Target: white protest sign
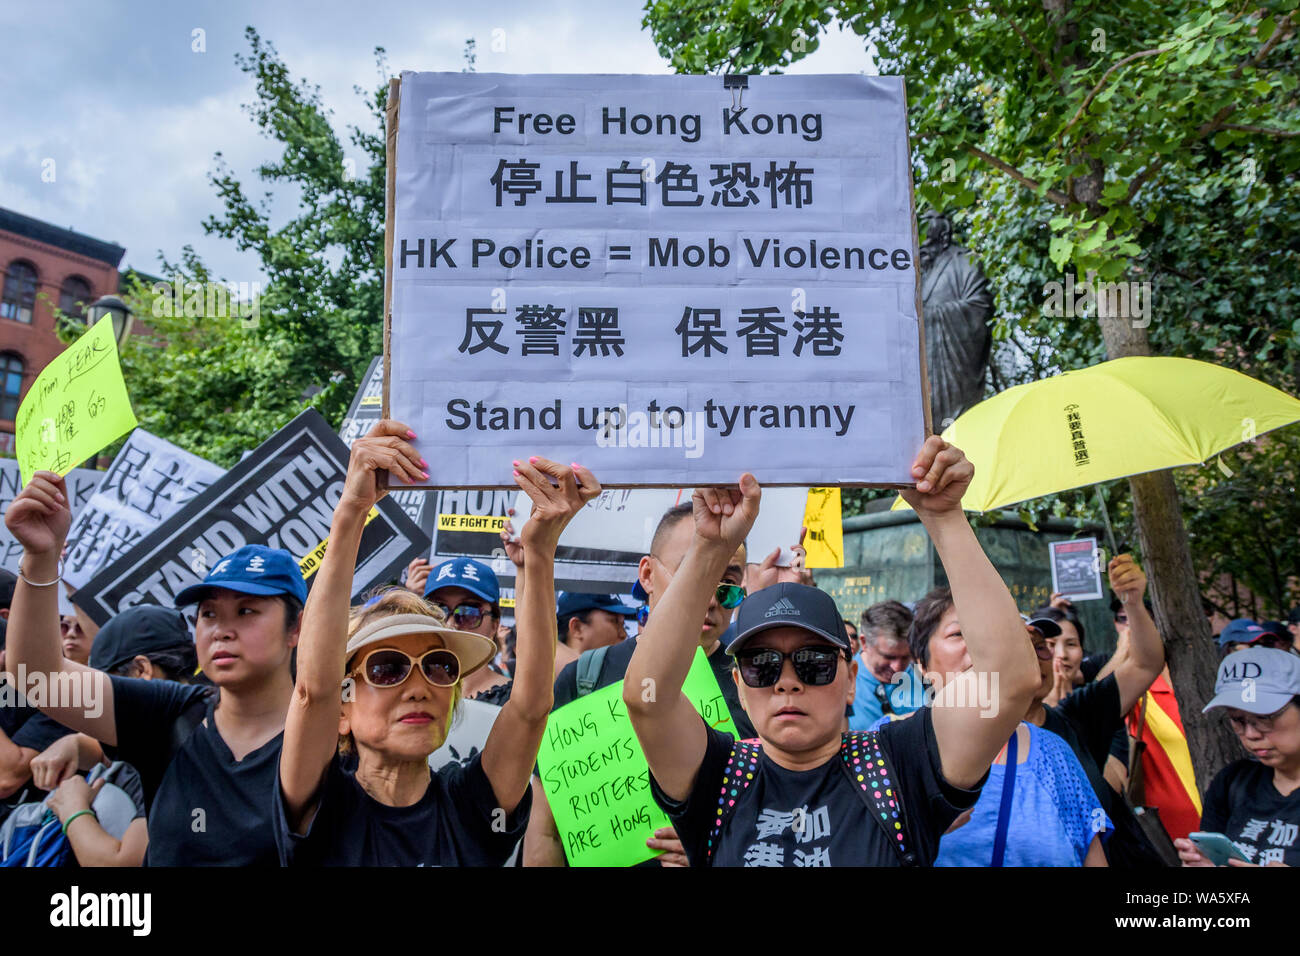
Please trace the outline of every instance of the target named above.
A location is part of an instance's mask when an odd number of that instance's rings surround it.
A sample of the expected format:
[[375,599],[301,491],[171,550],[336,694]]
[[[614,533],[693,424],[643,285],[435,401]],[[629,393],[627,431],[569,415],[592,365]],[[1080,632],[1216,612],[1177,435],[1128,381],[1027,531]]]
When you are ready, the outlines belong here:
[[[636,581],[639,557],[649,552],[653,533],[665,511],[691,499],[691,489],[616,489],[604,491],[574,516],[562,534],[557,550],[555,573],[558,589],[601,592],[625,590]],[[792,546],[798,543],[809,489],[796,487],[763,488],[760,514],[746,541],[748,562],[758,564],[775,549],[781,549],[777,564],[788,567],[793,557]],[[531,500],[521,491],[513,505],[516,516],[511,523],[520,534],[531,511]]]
[[[23,485],[17,459],[0,459],[0,567],[16,573],[23,553],[22,547],[3,524],[3,518],[9,505],[22,489]],[[71,510],[74,524],[79,516],[87,506],[105,473],[94,469],[76,468],[64,476],[70,499]]]
[[435,772],[452,762],[465,764],[477,753],[481,752],[493,725],[500,713],[501,707],[483,701],[465,700],[460,703],[451,728],[443,745],[428,757],[429,767]]
[[910,464],[924,437],[913,218],[902,78],[858,76],[749,76],[741,104],[718,76],[405,74],[398,98],[391,240],[388,414],[414,428],[416,447],[431,464],[429,487],[509,487],[512,459],[533,454],[589,466],[606,487],[727,483],[747,467],[767,486],[910,482]]
[[86,507],[70,526],[63,578],[78,589],[212,483],[226,473],[224,469],[140,428],[134,429],[106,472],[96,474],[102,479]]

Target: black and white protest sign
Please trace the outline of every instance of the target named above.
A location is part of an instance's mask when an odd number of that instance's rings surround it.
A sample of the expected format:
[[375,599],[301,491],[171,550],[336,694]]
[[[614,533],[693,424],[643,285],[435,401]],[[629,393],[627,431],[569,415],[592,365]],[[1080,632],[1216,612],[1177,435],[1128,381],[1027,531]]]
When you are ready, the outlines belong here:
[[390,238],[391,318],[387,407],[392,417],[412,425],[435,487],[509,487],[512,459],[531,454],[587,465],[607,487],[735,482],[738,462],[767,485],[905,483],[925,429],[909,158],[902,78],[860,76],[749,76],[742,104],[720,77],[443,74],[404,73],[400,85]]
[[[141,603],[159,603],[169,607],[180,590],[201,580],[222,556],[253,542],[287,550],[296,558],[310,589],[324,554],[334,509],[343,491],[348,450],[316,410],[310,409],[298,415],[202,493],[189,502],[75,593],[74,600],[101,624],[123,609]],[[353,583],[353,598],[377,583],[395,579],[406,562],[427,549],[430,541],[393,501],[386,497],[373,509],[362,537]]]
[[[0,567],[16,573],[23,553],[22,547],[3,524],[3,518],[11,501],[16,497],[23,486],[17,459],[0,459]],[[105,473],[94,469],[76,468],[65,475],[65,481],[69,496],[74,525],[81,514],[86,508]]]
[[[382,355],[373,359],[345,417],[338,435],[350,449],[355,440],[365,435],[382,418],[381,409],[383,380]],[[432,538],[435,533],[436,521],[437,493],[420,490],[412,490],[403,485],[392,484],[389,496],[425,534]]]
[[63,578],[75,587],[81,588],[101,569],[112,563],[164,520],[223,475],[225,470],[140,428],[135,428],[105,473],[97,473],[102,479],[88,504],[74,519],[68,535]]
[[376,422],[382,418],[382,398],[383,384],[382,355],[373,359],[351,404],[340,427],[339,436],[349,448],[356,439],[364,436]]
[[1101,576],[1101,557],[1095,538],[1079,538],[1049,543],[1053,591],[1073,600],[1100,599],[1103,595]]
[[[640,558],[650,551],[653,533],[665,511],[679,504],[692,501],[692,489],[609,489],[585,504],[564,529],[556,551],[555,576],[557,589],[597,593],[629,591],[637,579]],[[746,540],[748,562],[758,564],[776,548],[782,549],[777,564],[788,567],[793,556],[792,546],[797,544],[807,504],[808,489],[801,487],[764,488],[760,515]],[[524,492],[519,492],[513,506],[517,514],[511,524],[521,534],[531,511],[531,501]]]

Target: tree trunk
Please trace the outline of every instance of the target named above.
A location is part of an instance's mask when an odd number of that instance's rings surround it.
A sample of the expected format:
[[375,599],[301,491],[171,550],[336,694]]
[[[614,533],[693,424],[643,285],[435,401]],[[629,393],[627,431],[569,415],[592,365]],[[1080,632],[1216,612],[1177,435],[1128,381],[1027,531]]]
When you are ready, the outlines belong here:
[[[1189,541],[1181,512],[1181,502],[1170,470],[1140,474],[1129,479],[1157,628],[1164,641],[1167,662],[1199,790],[1202,796],[1219,770],[1243,754],[1234,735],[1215,713],[1203,714],[1202,709],[1213,695],[1219,657],[1203,609],[1198,579],[1191,558]],[[1152,354],[1144,327],[1136,327],[1128,316],[1112,314],[1110,297],[1098,295],[1097,300],[1098,317],[1109,357],[1113,359],[1127,356]]]

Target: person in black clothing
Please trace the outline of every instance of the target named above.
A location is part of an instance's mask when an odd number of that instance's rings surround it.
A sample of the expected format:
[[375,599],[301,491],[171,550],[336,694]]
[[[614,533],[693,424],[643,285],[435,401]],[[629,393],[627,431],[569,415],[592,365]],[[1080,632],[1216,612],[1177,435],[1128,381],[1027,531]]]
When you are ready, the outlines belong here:
[[0,822],[20,803],[44,800],[49,787],[42,787],[34,777],[32,765],[56,741],[72,733],[69,729],[43,716],[38,709],[30,705],[10,680],[6,665],[6,649],[7,617],[15,579],[11,572],[0,570],[0,597],[5,605],[0,610]]
[[[742,540],[733,551],[730,560],[718,576],[706,608],[699,616],[694,630],[698,646],[704,649],[738,732],[744,739],[755,736],[754,728],[740,703],[732,675],[732,662],[725,650],[724,638],[734,609],[744,597],[743,581],[746,573],[746,549]],[[647,601],[651,616],[679,567],[693,536],[692,507],[689,502],[669,508],[662,516],[652,538],[650,553],[640,558],[638,581],[631,592],[637,600]],[[566,866],[563,846],[539,778],[533,777],[534,810],[524,845],[525,866]],[[626,669],[641,636],[612,645],[605,653],[599,672],[586,693],[623,680]],[[684,866],[688,863],[672,827],[663,827],[646,841],[651,849],[663,851],[659,857],[643,865]],[[565,666],[557,676],[554,689],[555,710],[579,697],[578,672],[584,662],[582,658]]]
[[[1214,697],[1203,710],[1220,710],[1249,756],[1228,765],[1216,775],[1205,796],[1201,821],[1201,831],[1225,834],[1250,862],[1229,859],[1230,866],[1300,866],[1300,657],[1291,651],[1266,647],[1249,647],[1230,654],[1219,665]],[[1184,866],[1213,866],[1189,838],[1174,841]]]
[[[120,836],[109,833],[90,809],[103,781],[90,785],[76,772],[88,770],[104,759],[100,743],[85,735],[68,733],[32,761],[33,779],[40,786],[55,793],[49,804],[61,821],[76,823],[66,831],[78,863],[83,866],[141,866],[148,846],[143,784],[134,768],[122,776],[124,783],[129,780],[132,798],[138,798],[138,815]],[[196,679],[197,653],[182,613],[152,605],[138,605],[114,617],[96,634],[88,665],[111,675],[189,683]]]
[[452,627],[439,609],[412,594],[394,589],[350,618],[348,604],[358,549],[369,512],[385,492],[376,479],[382,471],[408,483],[427,476],[425,463],[406,439],[415,436],[404,424],[384,419],[353,445],[345,485],[334,512],[327,551],[305,610],[296,686],[285,727],[285,739],[273,801],[276,839],[281,862],[287,865],[502,866],[524,832],[530,805],[529,781],[550,712],[556,625],[554,613],[554,554],[562,529],[601,488],[589,471],[536,458],[515,463],[515,479],[534,504],[523,534],[525,584],[515,613],[518,630],[516,673],[510,699],[502,706],[482,750],[464,763],[453,762],[432,775],[427,759],[444,742],[460,696],[463,677],[488,664],[498,649],[491,636]]
[[[1124,718],[1160,674],[1165,662],[1163,644],[1142,598],[1146,588],[1146,575],[1129,554],[1113,557],[1108,566],[1110,586],[1125,611],[1126,637],[1124,650],[1106,676],[1078,688],[1050,706],[1045,700],[1041,706],[1031,710],[1028,720],[1062,737],[1077,756],[1101,805],[1116,826],[1105,848],[1112,867],[1150,867],[1163,865],[1124,799],[1106,781],[1104,772],[1117,732],[1124,728]],[[1064,633],[1067,626],[1081,628],[1068,611],[1046,606],[1032,615],[1057,621]]]
[[14,664],[84,689],[84,698],[103,705],[91,711],[80,705],[41,708],[48,716],[101,742],[106,756],[131,763],[140,773],[148,809],[148,865],[275,865],[278,861],[271,824],[270,797],[286,711],[293,689],[290,666],[306,589],[297,561],[287,552],[250,544],[219,560],[202,582],[177,594],[177,605],[199,604],[195,638],[199,664],[216,688],[108,675],[60,657],[57,598],[59,556],[71,521],[64,479],[40,470],[9,506],[5,524],[25,549],[11,617],[10,651]]
[[[989,766],[1018,723],[1041,679],[1034,651],[1010,593],[980,547],[959,504],[974,470],[961,452],[932,435],[919,452],[911,470],[917,484],[902,493],[927,528],[961,609],[973,670],[953,676],[933,705],[872,735],[843,734],[845,707],[856,673],[838,611],[828,593],[789,582],[755,592],[741,605],[736,637],[727,650],[735,657],[734,679],[762,746],[738,744],[708,727],[681,690],[697,641],[698,617],[715,582],[758,515],[761,490],[752,474],[741,475],[738,489],[696,489],[693,498],[693,533],[691,543],[628,666],[623,701],[649,764],[653,797],[672,819],[692,866],[930,865],[942,834],[976,800]],[[978,702],[977,677],[998,674],[993,698]],[[654,700],[643,700],[643,686],[655,686]]]

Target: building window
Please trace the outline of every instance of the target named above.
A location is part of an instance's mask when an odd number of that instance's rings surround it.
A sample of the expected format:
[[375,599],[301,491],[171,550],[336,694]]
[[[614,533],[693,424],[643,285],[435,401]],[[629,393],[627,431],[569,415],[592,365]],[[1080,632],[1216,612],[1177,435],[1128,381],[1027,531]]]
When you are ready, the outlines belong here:
[[35,268],[30,263],[20,260],[10,263],[5,276],[2,299],[0,297],[0,317],[31,324],[37,284],[37,274]]
[[17,416],[23,385],[24,363],[21,357],[12,353],[0,353],[0,375],[3,375],[3,392],[0,396],[0,419],[15,420]]
[[68,316],[77,320],[84,324],[85,320],[84,310],[91,300],[91,289],[89,283],[82,277],[74,275],[64,280],[60,292],[59,309]]

